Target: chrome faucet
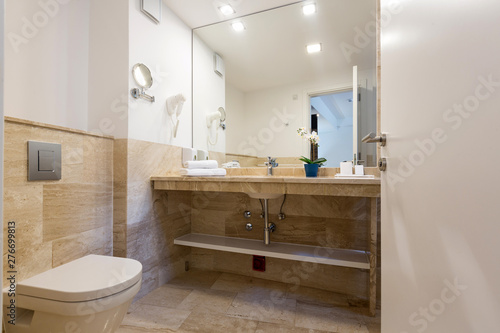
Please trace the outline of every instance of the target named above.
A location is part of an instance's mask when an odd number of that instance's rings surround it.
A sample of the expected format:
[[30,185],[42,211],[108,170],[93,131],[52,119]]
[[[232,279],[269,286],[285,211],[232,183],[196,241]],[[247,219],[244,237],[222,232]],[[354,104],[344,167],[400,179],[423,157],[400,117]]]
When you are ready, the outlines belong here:
[[273,159],[272,157],[268,156],[268,161],[264,163],[267,167],[267,174],[268,176],[272,176],[273,174],[273,167],[276,167],[280,164],[276,163],[276,158]]

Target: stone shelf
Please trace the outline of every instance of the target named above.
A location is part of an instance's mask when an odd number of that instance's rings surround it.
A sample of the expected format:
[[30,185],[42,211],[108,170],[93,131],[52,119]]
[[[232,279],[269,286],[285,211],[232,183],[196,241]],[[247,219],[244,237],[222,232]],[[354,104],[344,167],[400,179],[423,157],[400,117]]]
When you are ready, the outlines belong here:
[[321,264],[364,269],[370,269],[369,253],[362,251],[347,249],[338,249],[319,247],[307,245],[273,242],[269,245],[265,245],[262,240],[257,240],[209,235],[203,234],[187,234],[174,240],[173,244],[207,249],[245,254],[264,256],[283,259],[316,263]]

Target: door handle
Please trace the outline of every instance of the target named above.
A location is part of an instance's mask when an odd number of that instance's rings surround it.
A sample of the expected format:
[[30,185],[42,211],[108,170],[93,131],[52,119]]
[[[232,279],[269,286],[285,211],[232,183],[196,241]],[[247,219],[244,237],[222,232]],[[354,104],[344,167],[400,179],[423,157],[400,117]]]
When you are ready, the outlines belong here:
[[367,143],[380,143],[380,146],[384,147],[386,144],[386,135],[387,134],[383,133],[379,136],[376,136],[376,134],[372,132],[371,132],[362,139],[362,142]]

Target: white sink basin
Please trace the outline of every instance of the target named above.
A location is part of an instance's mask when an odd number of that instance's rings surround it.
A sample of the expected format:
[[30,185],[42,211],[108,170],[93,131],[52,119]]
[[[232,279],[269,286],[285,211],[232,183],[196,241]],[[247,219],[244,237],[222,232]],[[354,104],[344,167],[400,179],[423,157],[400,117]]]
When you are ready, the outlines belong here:
[[275,193],[246,193],[250,198],[259,199],[275,199],[280,197],[284,195],[283,194]]

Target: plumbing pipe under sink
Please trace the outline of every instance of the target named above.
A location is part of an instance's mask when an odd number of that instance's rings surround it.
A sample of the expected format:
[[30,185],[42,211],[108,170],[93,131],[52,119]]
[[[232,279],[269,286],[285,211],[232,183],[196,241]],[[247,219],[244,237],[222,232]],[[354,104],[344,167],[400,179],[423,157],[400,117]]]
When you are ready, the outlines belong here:
[[269,222],[268,205],[268,200],[270,199],[263,199],[264,201],[264,243],[265,245],[269,245],[270,243],[270,236],[271,230],[269,226]]

